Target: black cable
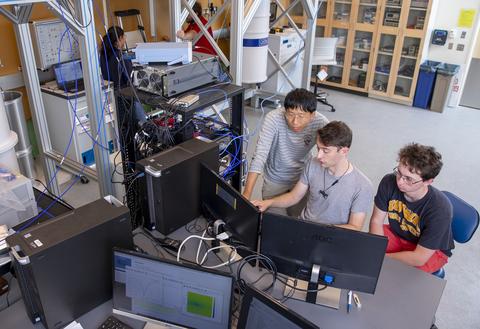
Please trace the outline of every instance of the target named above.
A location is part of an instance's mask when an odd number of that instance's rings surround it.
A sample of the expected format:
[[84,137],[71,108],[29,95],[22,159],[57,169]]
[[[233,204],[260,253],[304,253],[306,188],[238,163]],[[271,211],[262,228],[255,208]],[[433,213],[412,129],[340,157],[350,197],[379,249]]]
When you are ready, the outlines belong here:
[[141,235],[147,238],[151,243],[154,247],[157,252],[157,255],[159,255],[163,258],[166,258],[162,251],[158,248],[162,246],[158,243],[158,242],[154,240],[149,236],[142,231],[136,233],[132,236],[134,237],[138,235]]
[[7,285],[8,283],[8,290],[6,296],[6,302],[8,308],[10,305],[9,300],[9,296],[11,289],[12,291],[11,283],[13,276],[12,274],[9,279]]
[[[277,279],[278,281],[295,290],[306,292],[318,292],[324,290],[328,287],[326,284],[322,287],[317,289],[307,289],[297,288],[296,285],[292,286],[292,285],[288,283],[288,279],[286,280],[281,279],[281,276],[278,276]],[[297,279],[298,278],[294,279],[297,280]]]
[[[33,180],[41,184],[50,195],[51,196],[55,198],[56,198],[55,194],[52,193],[43,182],[38,179],[35,179]],[[74,209],[75,208],[63,199],[62,198],[58,198],[58,201],[56,202],[63,203],[63,205],[69,207],[70,209]]]
[[205,71],[211,76],[216,79],[220,78],[219,77],[214,75],[213,73],[209,71],[205,65],[198,56],[194,55],[191,56],[196,59],[198,64],[200,64]]

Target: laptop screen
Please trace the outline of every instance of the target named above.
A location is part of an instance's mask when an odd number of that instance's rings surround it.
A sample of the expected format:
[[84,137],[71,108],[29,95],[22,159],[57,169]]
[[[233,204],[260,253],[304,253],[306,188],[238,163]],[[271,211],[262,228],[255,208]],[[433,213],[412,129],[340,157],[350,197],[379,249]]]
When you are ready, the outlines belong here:
[[66,86],[74,86],[76,80],[81,84],[83,82],[83,78],[81,62],[80,60],[73,60],[75,61],[70,61],[62,63],[56,64],[54,67],[54,72],[57,83],[60,89]]
[[224,329],[230,328],[230,319],[232,299],[233,278],[226,274],[189,265],[174,262],[130,251],[114,250],[113,308],[115,313],[155,323],[160,322],[195,328]]

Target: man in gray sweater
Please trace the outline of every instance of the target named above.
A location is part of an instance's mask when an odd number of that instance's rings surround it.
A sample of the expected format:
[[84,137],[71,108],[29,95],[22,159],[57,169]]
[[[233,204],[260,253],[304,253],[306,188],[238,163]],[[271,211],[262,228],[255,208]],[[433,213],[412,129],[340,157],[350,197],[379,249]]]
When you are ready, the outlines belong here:
[[352,131],[345,123],[338,121],[332,121],[318,131],[316,140],[318,152],[318,156],[311,159],[305,168],[298,182],[293,189],[289,192],[271,199],[253,202],[262,212],[271,207],[289,207],[298,203],[309,191],[307,203],[300,216],[301,219],[327,224],[337,225],[349,229],[361,230],[368,211],[372,209],[373,199],[373,188],[369,179],[348,160],[348,154],[352,140]]
[[[272,110],[265,117],[247,177],[245,188],[243,194],[249,200],[259,175],[263,173],[262,199],[269,199],[287,192],[293,188],[298,180],[306,164],[311,157],[311,152],[315,142],[317,130],[327,124],[328,120],[321,114],[316,111],[317,101],[313,93],[304,89],[294,89],[285,96],[284,108]],[[286,208],[279,208],[270,210],[282,214],[287,214]],[[294,209],[289,209],[288,214],[293,215],[298,215]]]

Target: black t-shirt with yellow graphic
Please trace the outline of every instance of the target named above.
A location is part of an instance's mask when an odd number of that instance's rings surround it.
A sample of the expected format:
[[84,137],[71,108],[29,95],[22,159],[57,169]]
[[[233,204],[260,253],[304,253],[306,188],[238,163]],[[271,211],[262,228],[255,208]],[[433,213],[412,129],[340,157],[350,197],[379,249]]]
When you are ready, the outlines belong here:
[[388,219],[391,230],[401,238],[429,249],[436,250],[440,250],[448,256],[451,256],[451,251],[454,247],[453,237],[451,228],[452,214],[452,207],[448,199],[441,191],[430,185],[427,194],[421,199],[414,202],[407,201],[403,193],[397,188],[396,178],[394,174],[388,174],[382,180],[379,185],[377,194],[375,197],[375,204],[379,209],[388,213]]

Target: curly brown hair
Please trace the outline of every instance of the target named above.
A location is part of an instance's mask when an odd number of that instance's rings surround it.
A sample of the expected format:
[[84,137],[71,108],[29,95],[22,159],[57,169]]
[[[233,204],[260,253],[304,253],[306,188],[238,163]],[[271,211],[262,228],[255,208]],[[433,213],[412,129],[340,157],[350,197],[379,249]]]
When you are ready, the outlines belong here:
[[424,180],[428,180],[436,177],[439,173],[443,165],[441,154],[435,150],[435,148],[431,146],[427,146],[416,143],[410,143],[401,149],[398,154],[398,162],[408,167],[410,171],[418,174]]

